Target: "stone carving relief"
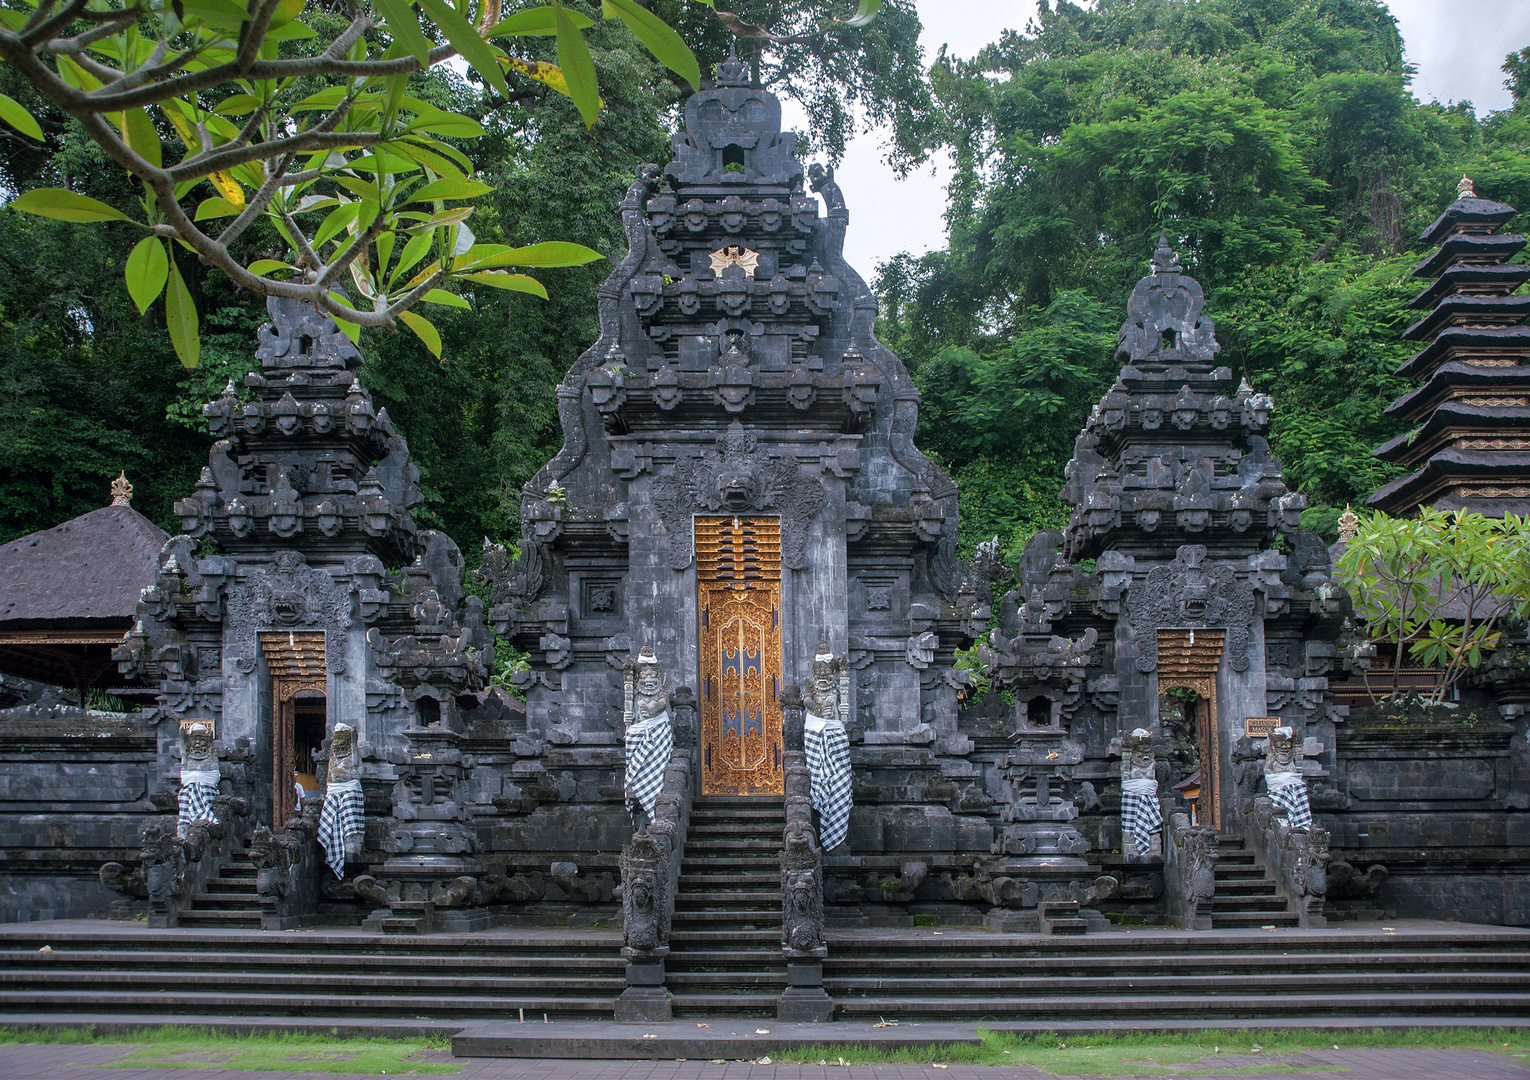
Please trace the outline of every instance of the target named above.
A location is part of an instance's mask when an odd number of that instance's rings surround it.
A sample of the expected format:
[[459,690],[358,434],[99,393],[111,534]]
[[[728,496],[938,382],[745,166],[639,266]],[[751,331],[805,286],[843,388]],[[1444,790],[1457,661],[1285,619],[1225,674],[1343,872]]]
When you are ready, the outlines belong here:
[[1126,606],[1126,618],[1136,632],[1139,654],[1135,664],[1139,671],[1152,672],[1158,664],[1157,630],[1167,628],[1226,628],[1229,663],[1235,671],[1247,671],[1250,662],[1248,651],[1252,638],[1254,611],[1252,587],[1227,564],[1204,565],[1207,551],[1203,545],[1181,545],[1174,562],[1152,568],[1146,578],[1132,585]]
[[757,438],[735,421],[714,447],[699,454],[677,458],[671,470],[653,481],[653,500],[669,536],[670,566],[678,571],[690,565],[694,552],[692,514],[700,513],[775,512],[782,517],[782,563],[793,570],[806,568],[806,534],[809,525],[825,504],[826,494],[820,480],[801,474],[795,460],[759,450]]
[[300,551],[278,551],[268,566],[253,570],[241,585],[230,590],[228,598],[228,624],[232,633],[236,662],[241,671],[253,670],[257,632],[274,630],[323,630],[326,634],[326,668],[331,674],[345,671],[343,631],[351,626],[349,595],[341,590],[327,571],[309,566]]

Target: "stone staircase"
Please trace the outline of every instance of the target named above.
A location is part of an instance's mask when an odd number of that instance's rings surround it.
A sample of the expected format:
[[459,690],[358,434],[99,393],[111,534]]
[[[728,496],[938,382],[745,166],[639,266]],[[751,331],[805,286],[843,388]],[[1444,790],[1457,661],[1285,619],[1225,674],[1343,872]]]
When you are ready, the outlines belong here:
[[1276,927],[1293,927],[1298,925],[1298,916],[1264,865],[1246,845],[1241,836],[1224,834],[1218,837],[1220,853],[1215,870],[1215,890],[1211,905],[1213,929]]
[[615,996],[625,987],[620,931],[535,930],[413,937],[384,936],[351,929],[280,932],[186,929],[162,930],[108,923],[98,928],[75,922],[74,929],[41,933],[38,924],[24,924],[28,933],[0,933],[0,1014],[45,1013],[194,1016],[199,1017],[266,1016],[486,1019],[540,1021],[611,1018]]
[[1042,1025],[1061,1021],[1124,1025],[1146,1022],[1207,1023],[1247,1020],[1292,1022],[1378,1020],[1390,1017],[1447,1017],[1479,1024],[1490,1018],[1521,1023],[1530,1012],[1530,932],[1495,928],[1438,929],[1439,923],[1426,932],[1369,930],[1183,931],[1148,929],[1073,937],[1002,935],[949,926],[938,930],[829,932],[823,984],[835,1002],[835,1020],[870,1021],[884,1019],[991,1020]]
[[181,911],[177,920],[182,927],[213,927],[226,929],[259,930],[261,926],[261,910],[256,887],[257,869],[247,856],[224,864],[206,884],[205,891],[192,895],[189,909]]
[[777,999],[787,983],[781,948],[780,856],[785,822],[783,804],[779,799],[705,797],[693,802],[682,861],[666,969],[666,985],[672,993],[671,1005],[676,1016],[774,1016]]

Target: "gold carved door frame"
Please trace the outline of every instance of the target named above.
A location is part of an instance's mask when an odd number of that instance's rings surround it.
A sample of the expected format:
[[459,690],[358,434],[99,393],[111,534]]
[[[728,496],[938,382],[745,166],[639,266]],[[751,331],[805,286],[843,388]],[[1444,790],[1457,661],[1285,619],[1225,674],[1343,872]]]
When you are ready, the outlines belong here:
[[298,801],[295,789],[295,699],[300,692],[315,692],[328,698],[325,652],[325,633],[321,632],[272,632],[259,634],[261,648],[271,679],[272,699],[272,828],[279,829],[298,811]]
[[1183,688],[1194,691],[1198,696],[1195,734],[1200,754],[1202,779],[1201,821],[1219,830],[1222,826],[1221,794],[1222,790],[1220,721],[1216,696],[1217,676],[1226,637],[1225,629],[1158,630],[1158,691],[1160,696],[1170,689]]
[[784,790],[782,719],[779,698],[782,683],[780,529],[779,517],[697,517],[694,524],[699,608],[702,789],[704,795],[781,795]]

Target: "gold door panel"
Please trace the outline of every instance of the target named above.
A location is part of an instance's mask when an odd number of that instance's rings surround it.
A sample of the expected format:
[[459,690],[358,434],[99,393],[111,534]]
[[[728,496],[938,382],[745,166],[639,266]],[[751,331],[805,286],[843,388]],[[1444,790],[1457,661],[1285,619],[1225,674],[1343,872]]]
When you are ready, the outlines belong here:
[[780,520],[775,517],[697,517],[695,523],[699,602],[702,793],[708,795],[779,795],[783,793],[781,687],[780,570]]

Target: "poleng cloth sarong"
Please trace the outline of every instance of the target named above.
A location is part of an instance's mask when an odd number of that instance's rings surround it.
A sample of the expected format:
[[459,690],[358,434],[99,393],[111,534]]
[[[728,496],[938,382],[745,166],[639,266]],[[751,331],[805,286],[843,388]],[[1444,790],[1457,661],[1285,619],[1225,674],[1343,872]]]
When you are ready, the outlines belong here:
[[846,836],[852,801],[851,769],[848,738],[843,723],[837,719],[827,719],[807,713],[804,722],[804,748],[811,779],[810,790],[812,806],[819,812],[820,843],[825,851],[838,846]]
[[1122,780],[1121,820],[1123,832],[1131,834],[1140,841],[1144,841],[1160,833],[1162,825],[1162,816],[1159,802],[1157,781],[1150,778],[1130,778]]
[[345,864],[345,841],[347,837],[364,833],[364,801],[359,778],[327,784],[320,818],[317,839],[325,851],[326,862],[337,876],[342,878]]
[[218,794],[219,772],[214,770],[181,770],[181,785],[178,797],[178,820],[184,822],[207,821],[215,820],[211,807]]
[[670,716],[667,710],[653,718],[632,724],[625,732],[625,757],[624,794],[628,805],[637,804],[652,819],[656,798],[662,789],[664,773],[671,755],[673,738]]
[[1309,829],[1312,821],[1308,794],[1305,782],[1300,774],[1294,772],[1266,773],[1267,791],[1272,802],[1286,813],[1291,829]]

